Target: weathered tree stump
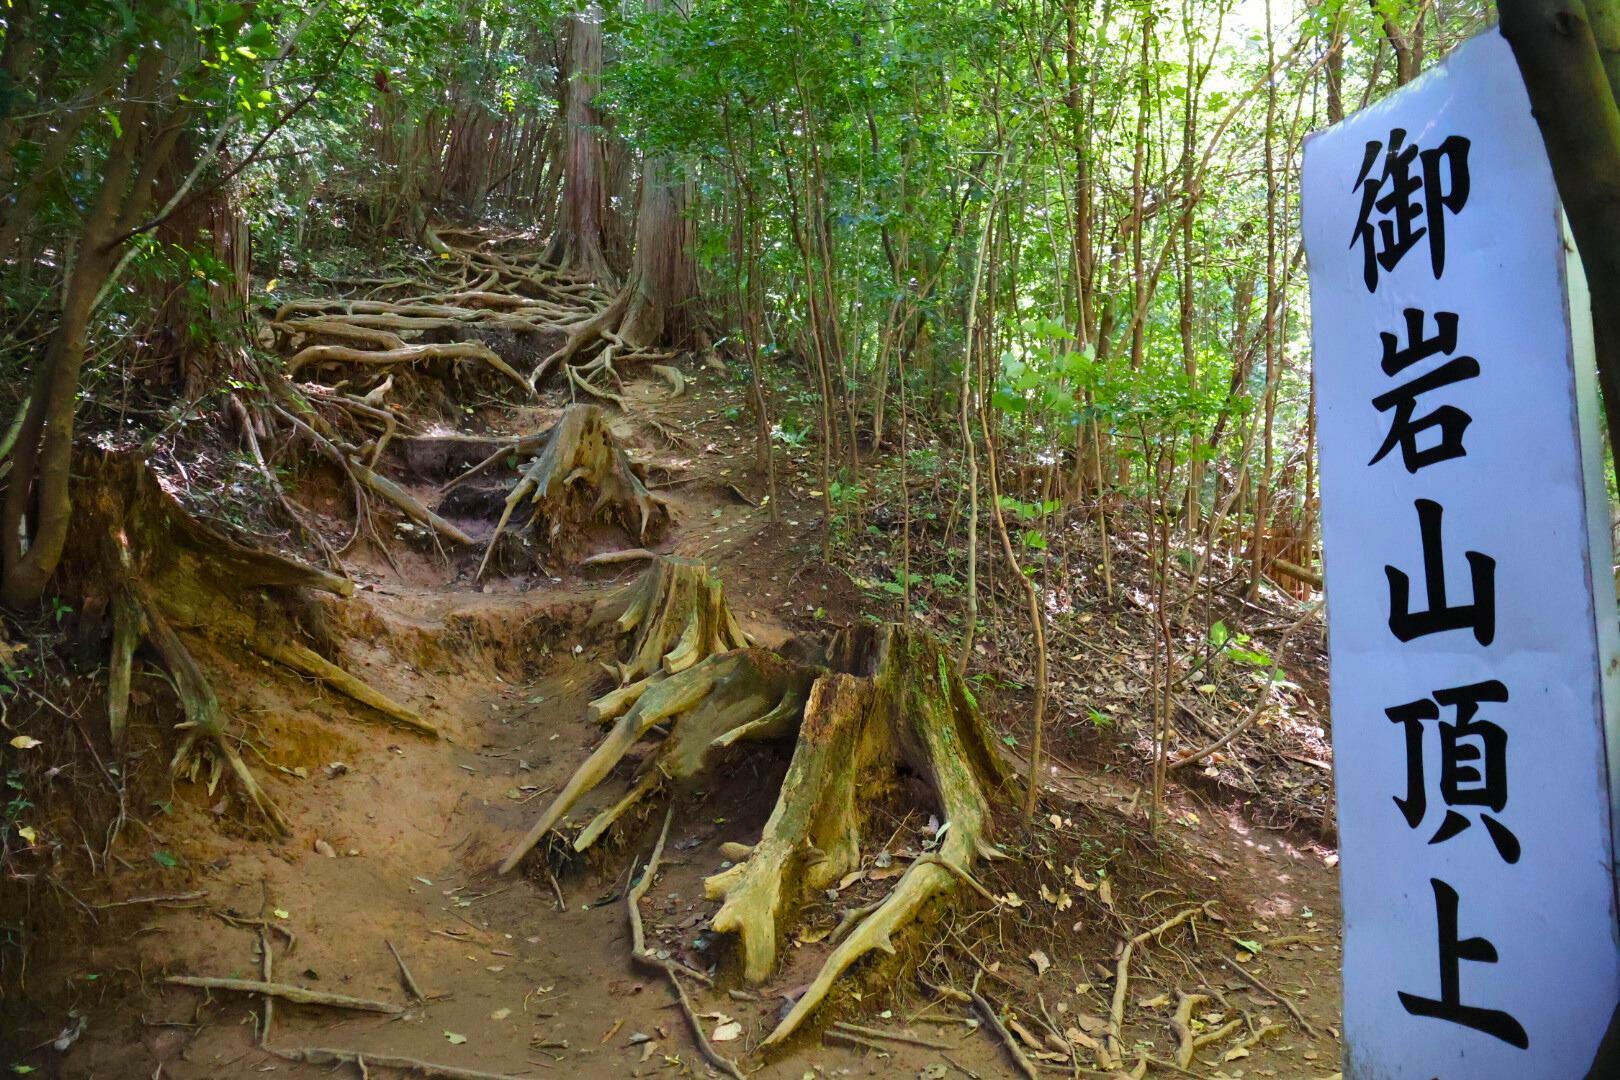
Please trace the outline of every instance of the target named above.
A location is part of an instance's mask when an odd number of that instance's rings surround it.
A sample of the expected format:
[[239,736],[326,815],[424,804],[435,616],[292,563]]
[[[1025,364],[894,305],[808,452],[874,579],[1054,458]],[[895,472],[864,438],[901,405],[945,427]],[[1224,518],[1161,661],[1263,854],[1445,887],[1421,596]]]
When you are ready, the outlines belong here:
[[565,551],[577,545],[581,530],[601,520],[616,523],[638,541],[647,539],[652,529],[668,517],[663,501],[649,491],[624,452],[615,444],[602,409],[593,405],[571,405],[548,433],[540,449],[508,497],[478,570],[481,577],[501,536],[517,509],[527,503],[533,508],[527,525],[552,551]]
[[[659,673],[676,674],[715,654],[750,645],[750,639],[738,624],[724,598],[722,584],[703,561],[670,556],[656,558],[639,579],[627,608],[617,621],[620,634],[633,634],[628,660],[617,664],[620,684],[629,684]],[[609,714],[599,713],[598,718],[610,718]]]

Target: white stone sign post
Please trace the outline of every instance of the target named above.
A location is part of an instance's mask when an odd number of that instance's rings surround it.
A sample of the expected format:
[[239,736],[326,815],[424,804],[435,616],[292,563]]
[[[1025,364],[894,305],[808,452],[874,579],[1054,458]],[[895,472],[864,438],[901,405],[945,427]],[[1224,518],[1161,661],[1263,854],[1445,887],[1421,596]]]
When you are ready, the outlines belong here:
[[1459,47],[1447,61],[1389,98],[1307,141],[1302,213],[1310,271],[1344,920],[1344,1074],[1348,1080],[1571,1080],[1585,1076],[1620,996],[1611,786],[1615,672],[1620,669],[1609,537],[1584,281],[1566,243],[1551,169],[1509,46],[1494,29]]

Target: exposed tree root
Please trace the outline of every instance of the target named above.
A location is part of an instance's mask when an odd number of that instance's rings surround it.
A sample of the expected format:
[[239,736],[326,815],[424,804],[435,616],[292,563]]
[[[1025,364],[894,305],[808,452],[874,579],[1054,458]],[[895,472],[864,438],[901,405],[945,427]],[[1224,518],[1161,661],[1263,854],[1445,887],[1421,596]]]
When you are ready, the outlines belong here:
[[314,589],[348,597],[354,589],[351,581],[274,553],[242,546],[187,513],[139,458],[127,453],[88,451],[77,456],[74,543],[64,563],[64,572],[83,583],[88,595],[105,588],[114,621],[108,685],[108,718],[114,740],[120,739],[128,712],[132,661],[142,639],[149,642],[167,670],[185,719],[179,726],[185,734],[171,764],[175,775],[197,779],[205,773],[210,793],[228,771],[244,797],[278,836],[291,835],[290,826],[244,762],[219,701],[180,631],[203,633],[226,649],[243,647],[326,683],[335,690],[425,735],[438,734],[423,719],[295,640],[290,615],[266,596],[264,590]]
[[477,573],[482,576],[497,543],[517,508],[527,502],[533,507],[528,526],[542,537],[548,548],[556,550],[570,543],[580,528],[604,517],[616,522],[636,539],[645,541],[652,526],[668,517],[662,500],[647,489],[622,450],[616,446],[601,410],[594,405],[571,406],[546,435],[540,450],[509,495]]
[[1018,1073],[1027,1080],[1037,1080],[1038,1072],[1020,1047],[1018,1041],[1002,1022],[994,1006],[976,989],[970,992],[970,996],[977,1012],[984,1021],[997,1035],[999,1040],[1017,1067]]
[[262,788],[244,762],[228,733],[225,719],[211,685],[180,638],[153,604],[143,607],[150,638],[169,670],[186,720],[178,726],[187,731],[171,763],[171,770],[177,778],[183,776],[196,781],[206,752],[211,758],[211,771],[206,784],[211,795],[217,786],[223,767],[227,765],[246,799],[255,807],[278,836],[284,839],[292,835],[291,825]]
[[266,1046],[266,1050],[285,1060],[305,1064],[327,1066],[348,1064],[363,1069],[368,1066],[390,1068],[412,1075],[443,1080],[519,1080],[510,1074],[496,1074],[450,1065],[437,1064],[407,1057],[347,1049],[318,1047],[278,1048]]
[[701,776],[717,753],[741,739],[797,739],[774,809],[754,846],[727,852],[741,861],[705,882],[707,896],[724,901],[713,919],[714,930],[739,935],[745,979],[762,983],[775,967],[781,926],[808,892],[821,889],[858,867],[866,808],[895,786],[901,769],[927,781],[943,821],[938,852],[913,862],[891,891],[836,945],[817,977],[762,1045],[775,1045],[792,1034],[826,997],[836,979],[870,951],[894,952],[893,935],[960,879],[974,882],[970,868],[978,858],[999,856],[990,841],[991,799],[1010,777],[971,696],[937,641],[900,624],[841,631],[830,649],[828,670],[805,668],[758,647],[716,652],[685,668],[668,660],[698,651],[704,607],[678,595],[708,594],[709,625],[734,625],[706,576],[684,561],[663,559],[648,570],[619,627],[635,634],[633,665],[620,665],[621,674],[643,676],[593,704],[593,712],[618,721],[500,867],[508,872],[610,773],[638,741],[656,726],[667,727],[668,737],[644,762],[628,793],[586,825],[572,846],[583,851],[629,808],[669,782]]
[[528,381],[485,345],[474,342],[405,345],[379,350],[368,350],[339,345],[308,345],[286,361],[287,375],[292,378],[305,366],[324,363],[343,362],[385,367],[412,364],[427,360],[454,360],[469,359],[482,361],[516,383],[526,394],[532,392]]
[[623,757],[656,725],[670,724],[670,735],[642,767],[641,775],[627,797],[593,819],[575,843],[576,850],[584,850],[622,813],[666,780],[685,780],[700,774],[712,750],[746,736],[752,738],[791,736],[798,723],[798,708],[815,672],[791,663],[766,650],[748,649],[716,655],[674,676],[649,685],[548,806],[526,836],[513,849],[500,866],[501,873],[510,872],[527,853],[558,824],[574,805],[606,778]]
[[[616,349],[620,361],[665,361],[674,357],[674,350],[655,347],[655,342],[638,328],[636,314],[641,291],[633,284],[620,290],[613,300],[588,318],[566,325],[567,337],[564,344],[541,361],[531,374],[530,381],[537,388],[551,371],[560,366],[566,366],[578,356],[587,356],[600,344],[605,344],[610,354]],[[611,371],[611,357],[607,365]]]

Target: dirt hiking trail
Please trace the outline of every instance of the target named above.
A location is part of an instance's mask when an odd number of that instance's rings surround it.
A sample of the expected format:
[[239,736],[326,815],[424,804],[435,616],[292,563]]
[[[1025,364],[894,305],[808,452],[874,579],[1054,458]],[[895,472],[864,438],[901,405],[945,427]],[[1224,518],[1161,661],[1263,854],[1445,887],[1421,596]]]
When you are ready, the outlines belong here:
[[[787,748],[765,743],[721,759],[696,787],[639,804],[583,858],[544,844],[511,875],[496,867],[604,736],[586,708],[615,682],[607,672],[625,647],[613,623],[646,561],[476,571],[481,548],[441,553],[429,531],[403,523],[387,558],[365,544],[344,556],[356,595],[323,605],[346,668],[440,729],[438,741],[383,723],[364,706],[248,653],[197,646],[225,712],[252,733],[252,766],[294,829],[290,841],[268,844],[220,789],[187,782],[132,812],[119,875],[71,884],[82,928],[53,940],[26,973],[27,1000],[9,1002],[0,1048],[36,1075],[86,1078],[393,1075],[412,1062],[439,1076],[590,1077],[721,1075],[699,1050],[666,977],[633,961],[626,898],[673,808],[659,869],[639,907],[653,955],[714,979],[684,986],[714,1051],[763,1078],[1081,1076],[1331,1077],[1338,1067],[1338,906],[1333,854],[1306,830],[1262,829],[1229,792],[1212,787],[1174,788],[1161,840],[1149,839],[1139,773],[1115,759],[1077,759],[1060,737],[1035,825],[1024,828],[1009,790],[993,833],[1010,858],[978,866],[978,890],[960,887],[840,980],[813,1019],[781,1047],[755,1052],[828,955],[845,916],[881,899],[907,864],[927,857],[942,830],[906,791],[876,800],[857,870],[791,904],[775,971],[762,986],[744,982],[733,938],[712,932],[704,882],[757,840],[790,764]],[[731,611],[754,643],[790,655],[875,611],[873,598],[820,559],[820,502],[807,473],[784,472],[773,522],[746,425],[727,416],[744,391],[741,377],[688,361],[676,395],[667,377],[629,372],[609,428],[671,520],[649,548],[702,561],[719,573]],[[486,540],[517,473],[503,467],[439,508],[452,524]],[[487,402],[465,416],[480,438],[540,430],[563,413],[556,393],[539,405]],[[388,1013],[279,999],[269,1009],[260,993],[172,984],[172,976],[268,981],[382,1005]],[[137,678],[130,758],[166,758],[166,731]],[[1018,740],[1027,721],[1020,692],[988,686],[978,700],[994,731]],[[312,477],[298,492],[321,521],[341,519],[346,497]],[[625,791],[622,766],[570,816],[581,823]],[[607,528],[578,538],[587,555],[636,545]],[[394,478],[426,502],[438,484],[395,463]],[[998,1016],[993,1024],[965,994],[972,988]]]

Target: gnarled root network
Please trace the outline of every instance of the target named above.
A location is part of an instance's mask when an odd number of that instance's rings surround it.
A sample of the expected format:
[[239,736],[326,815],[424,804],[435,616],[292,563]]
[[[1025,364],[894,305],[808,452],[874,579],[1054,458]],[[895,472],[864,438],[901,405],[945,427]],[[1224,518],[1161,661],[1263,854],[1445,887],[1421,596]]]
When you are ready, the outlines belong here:
[[169,674],[185,719],[180,726],[186,733],[171,765],[175,775],[197,778],[208,763],[210,791],[228,770],[249,802],[278,836],[290,835],[290,826],[243,761],[217,697],[181,632],[204,634],[225,649],[243,646],[315,679],[417,732],[436,738],[437,731],[412,711],[353,676],[294,638],[287,615],[262,597],[264,590],[310,589],[348,597],[353,591],[353,582],[275,553],[242,545],[193,517],[163,487],[146,464],[132,453],[88,451],[76,455],[75,537],[63,565],[64,575],[84,583],[88,593],[105,588],[112,614],[113,640],[108,679],[108,718],[113,741],[121,741],[128,712],[133,659],[143,639],[149,642]]
[[[759,840],[736,865],[706,880],[706,894],[722,902],[712,927],[739,937],[744,977],[758,984],[774,971],[783,923],[807,895],[858,867],[866,809],[905,772],[925,779],[944,824],[938,851],[913,862],[889,894],[838,944],[804,994],[763,1043],[773,1045],[790,1036],[824,999],[837,978],[871,951],[894,952],[893,935],[934,899],[966,880],[978,887],[971,870],[977,859],[999,855],[990,841],[991,801],[1010,777],[970,694],[937,640],[912,627],[894,624],[843,631],[832,641],[826,670],[802,667],[756,647],[715,654],[681,670],[643,678],[612,729],[502,865],[509,872],[654,726],[667,726],[668,736],[620,800],[589,823],[573,843],[583,851],[630,807],[667,781],[697,777],[720,751],[743,738],[795,738],[792,760]],[[650,584],[676,572],[662,565],[650,569],[622,628],[647,633],[646,617],[661,591]],[[655,656],[669,657],[667,633],[652,645]]]
[[508,496],[479,568],[481,577],[498,541],[516,510],[525,503],[533,506],[529,523],[553,549],[567,544],[579,528],[606,517],[638,540],[646,539],[651,529],[668,517],[663,501],[648,490],[622,449],[615,444],[602,409],[593,405],[570,406],[543,440],[540,450]]

